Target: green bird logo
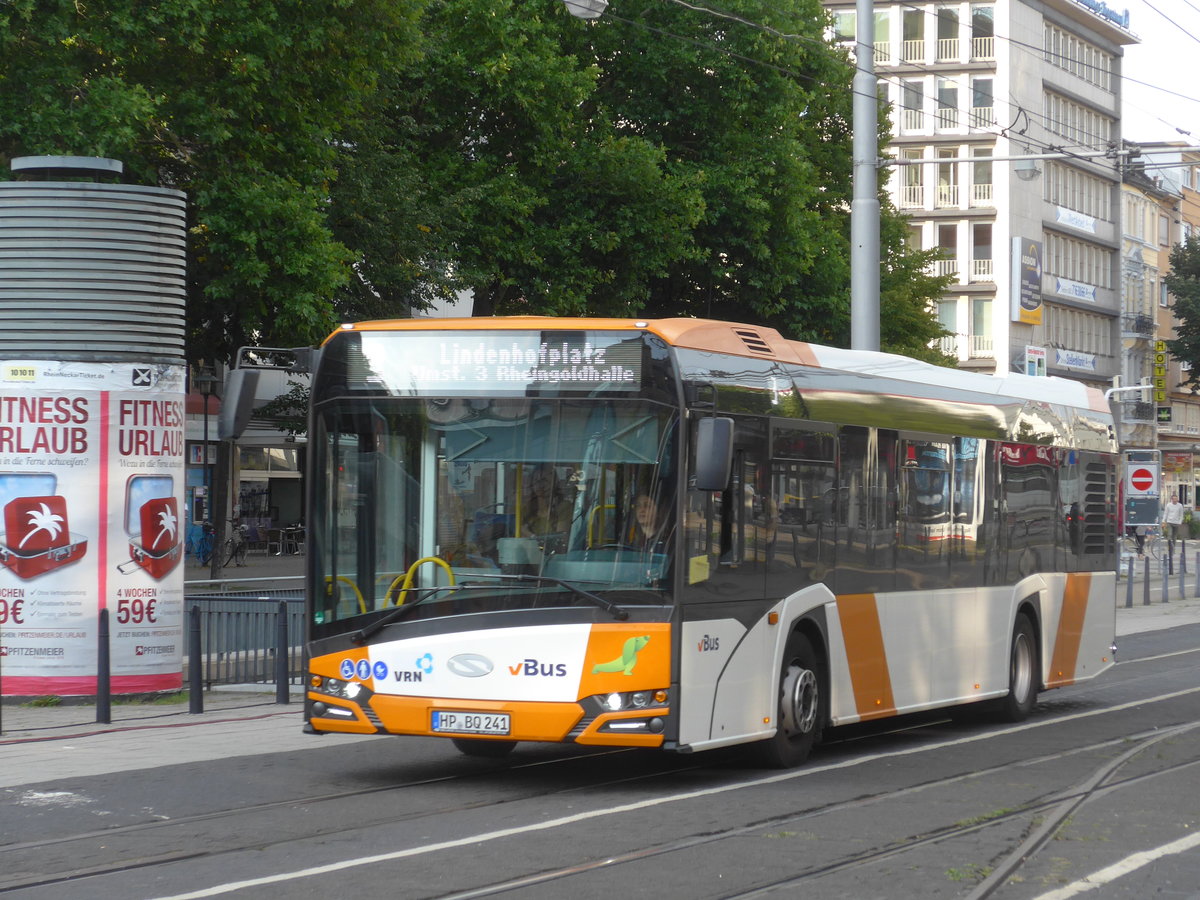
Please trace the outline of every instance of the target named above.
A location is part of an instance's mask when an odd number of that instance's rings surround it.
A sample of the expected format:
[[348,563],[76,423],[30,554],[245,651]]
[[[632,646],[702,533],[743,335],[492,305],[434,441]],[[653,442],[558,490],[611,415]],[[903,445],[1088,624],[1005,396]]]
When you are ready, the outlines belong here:
[[596,664],[592,670],[592,674],[611,672],[621,672],[625,675],[630,675],[636,665],[638,654],[650,639],[649,635],[629,637],[624,643],[621,656],[605,663]]

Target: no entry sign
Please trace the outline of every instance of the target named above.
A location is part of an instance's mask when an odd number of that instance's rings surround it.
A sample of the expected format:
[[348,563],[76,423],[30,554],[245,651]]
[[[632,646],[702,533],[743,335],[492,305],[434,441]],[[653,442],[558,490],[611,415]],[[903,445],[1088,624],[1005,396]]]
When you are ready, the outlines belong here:
[[1128,485],[1131,493],[1145,494],[1150,493],[1157,493],[1157,474],[1154,469],[1144,466],[1130,468],[1128,476]]

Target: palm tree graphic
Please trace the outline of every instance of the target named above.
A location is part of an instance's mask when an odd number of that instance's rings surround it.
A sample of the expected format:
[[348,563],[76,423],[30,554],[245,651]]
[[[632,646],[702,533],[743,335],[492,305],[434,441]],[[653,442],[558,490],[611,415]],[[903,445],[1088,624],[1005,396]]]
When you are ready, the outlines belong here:
[[173,512],[169,508],[165,508],[159,511],[158,515],[160,530],[151,545],[155,547],[159,546],[160,540],[164,534],[168,536],[169,543],[173,545],[176,533],[177,519]]
[[39,503],[40,510],[28,510],[29,520],[28,524],[33,527],[22,539],[18,545],[18,548],[24,547],[28,540],[40,531],[45,531],[50,537],[51,541],[57,538],[62,529],[60,524],[64,522],[63,516],[52,513],[46,503]]

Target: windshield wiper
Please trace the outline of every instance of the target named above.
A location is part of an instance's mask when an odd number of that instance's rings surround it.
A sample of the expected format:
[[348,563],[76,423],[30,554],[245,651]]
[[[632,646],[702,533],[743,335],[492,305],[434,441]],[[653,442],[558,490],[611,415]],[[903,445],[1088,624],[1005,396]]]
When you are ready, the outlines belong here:
[[548,582],[564,588],[576,595],[585,599],[609,613],[617,620],[628,620],[629,614],[625,609],[614,602],[585,590],[572,582],[550,576],[525,574],[501,574],[497,576],[484,576],[531,582]]
[[350,635],[351,642],[357,644],[363,644],[372,636],[388,625],[405,617],[411,610],[442,591],[455,591],[462,590],[466,585],[444,585],[426,589],[425,595],[410,603],[405,603],[397,607],[391,612],[379,618]]
[[[601,608],[620,621],[628,620],[629,612],[616,603],[584,589],[569,581],[550,576],[525,574],[481,573],[471,578],[492,578],[504,581],[539,582],[548,582],[559,586]],[[403,604],[390,613],[383,616],[349,636],[354,644],[362,644],[385,627],[407,616],[410,610],[420,605],[439,592],[448,591],[456,592],[470,587],[470,585],[434,586],[421,598],[410,603]]]

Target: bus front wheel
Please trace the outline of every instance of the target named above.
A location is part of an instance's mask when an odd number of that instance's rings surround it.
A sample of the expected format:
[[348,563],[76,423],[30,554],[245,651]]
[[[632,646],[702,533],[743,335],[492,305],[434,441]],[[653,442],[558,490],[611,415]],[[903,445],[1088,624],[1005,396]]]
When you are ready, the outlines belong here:
[[757,761],[762,765],[773,768],[788,768],[800,765],[806,760],[813,747],[819,742],[826,718],[826,702],[823,689],[820,661],[809,639],[804,634],[794,633],[788,638],[780,671],[776,735],[753,745]]
[[470,738],[452,738],[453,744],[462,754],[473,757],[495,759],[503,758],[513,751],[517,742],[513,741],[475,739]]

